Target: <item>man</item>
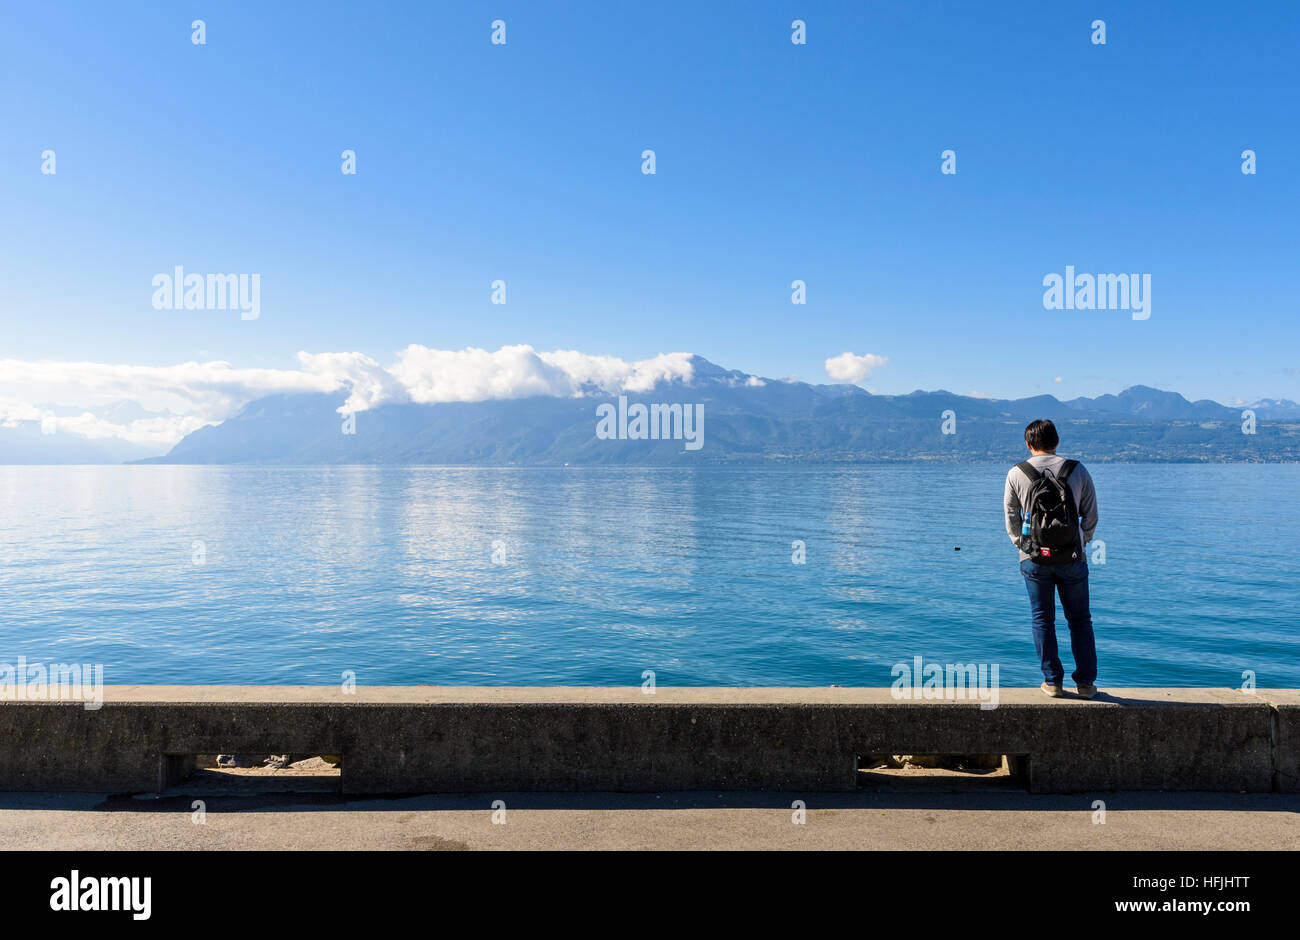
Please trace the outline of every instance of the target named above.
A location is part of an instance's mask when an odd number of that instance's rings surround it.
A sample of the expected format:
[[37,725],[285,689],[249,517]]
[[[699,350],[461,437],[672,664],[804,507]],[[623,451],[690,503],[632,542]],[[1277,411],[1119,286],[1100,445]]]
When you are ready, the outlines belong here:
[[1056,455],[1060,436],[1051,420],[1037,420],[1027,425],[1024,435],[1031,457],[1011,469],[1005,481],[1004,502],[1007,533],[1020,550],[1020,566],[1029,594],[1033,635],[1044,678],[1040,689],[1051,697],[1061,697],[1064,672],[1058,653],[1055,620],[1057,591],[1068,623],[1075,668],[1073,675],[1078,695],[1091,700],[1096,694],[1097,661],[1089,604],[1088,569],[1083,545],[1092,540],[1098,519],[1096,496],[1092,479],[1081,463]]

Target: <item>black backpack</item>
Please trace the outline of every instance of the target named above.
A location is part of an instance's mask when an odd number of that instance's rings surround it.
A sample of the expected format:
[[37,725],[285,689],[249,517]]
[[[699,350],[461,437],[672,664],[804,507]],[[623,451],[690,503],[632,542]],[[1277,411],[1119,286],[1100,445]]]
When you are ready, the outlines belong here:
[[1030,479],[1030,491],[1027,503],[1021,510],[1027,514],[1030,529],[1029,534],[1020,536],[1019,547],[1038,564],[1052,565],[1076,562],[1083,557],[1083,546],[1080,538],[1078,512],[1068,478],[1079,462],[1067,459],[1056,475],[1041,473],[1027,460],[1016,466]]

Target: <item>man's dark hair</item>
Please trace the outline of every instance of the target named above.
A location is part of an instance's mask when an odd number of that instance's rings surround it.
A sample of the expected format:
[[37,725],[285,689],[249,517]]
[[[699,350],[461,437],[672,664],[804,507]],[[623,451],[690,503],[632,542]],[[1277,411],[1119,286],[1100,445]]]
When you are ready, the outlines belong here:
[[1033,451],[1050,451],[1056,449],[1059,444],[1059,435],[1052,421],[1045,419],[1040,419],[1034,421],[1027,426],[1024,433],[1026,443]]

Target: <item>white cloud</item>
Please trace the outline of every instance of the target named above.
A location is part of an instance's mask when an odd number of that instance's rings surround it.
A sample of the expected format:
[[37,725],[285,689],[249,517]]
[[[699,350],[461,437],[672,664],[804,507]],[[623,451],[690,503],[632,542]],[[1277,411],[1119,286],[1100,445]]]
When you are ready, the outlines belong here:
[[855,384],[861,382],[871,376],[873,369],[887,365],[887,357],[872,354],[856,355],[851,352],[845,352],[837,356],[825,359],[825,371],[833,382]]
[[385,369],[371,358],[360,353],[330,353],[314,354],[299,352],[297,357],[305,372],[321,380],[327,392],[344,387],[350,388],[349,397],[340,410],[351,412],[368,410],[381,404],[411,401],[408,389],[393,372]]
[[160,415],[123,422],[118,422],[100,417],[89,411],[74,415],[60,414],[51,408],[12,398],[2,398],[0,402],[0,428],[15,428],[22,422],[38,422],[43,434],[69,433],[92,439],[117,438],[143,444],[169,445],[209,422],[195,415]]
[[[340,411],[364,411],[383,404],[463,402],[542,396],[571,397],[591,393],[644,392],[665,380],[690,380],[694,374],[691,353],[671,353],[633,362],[567,350],[540,353],[528,345],[505,346],[495,352],[471,347],[456,351],[410,345],[388,369],[361,352],[298,353],[299,369],[238,369],[225,362],[190,362],[169,366],[139,366],[86,362],[0,360],[0,427],[14,427],[20,421],[39,421],[48,433],[68,432],[92,438],[115,437],[139,443],[169,445],[199,427],[226,419],[250,401],[274,393],[349,391]],[[110,406],[125,401],[138,403],[149,415],[128,422],[103,417]]]
[[18,399],[6,398],[0,400],[0,427],[13,428],[21,421],[41,421],[46,414],[44,410],[30,403]]
[[161,367],[122,365],[88,362],[0,360],[0,404],[6,401],[45,402],[79,406],[90,410],[124,400],[136,401],[148,411],[190,414],[209,422],[220,421],[252,399],[276,392],[301,391],[331,391],[339,386],[333,377],[295,370],[237,369],[225,362],[189,363]]
[[102,419],[89,412],[69,417],[50,415],[41,417],[41,430],[43,434],[70,433],[92,439],[117,438],[141,444],[169,445],[209,422],[195,416],[175,416],[140,419],[125,423],[117,423]]
[[506,346],[494,352],[472,347],[457,351],[433,349],[413,344],[401,352],[395,365],[388,370],[406,391],[411,401],[420,403],[463,402],[542,396],[570,397],[596,390],[607,393],[646,391],[663,380],[689,380],[693,373],[690,353],[665,354],[633,363],[609,356],[594,356],[571,350],[538,353],[529,345]]
[[[593,356],[570,350],[538,354],[542,360],[562,370],[575,385],[574,395],[580,387],[595,387],[604,392],[647,392],[660,382],[676,380],[689,381],[693,376],[692,353],[669,353],[630,363],[615,357]],[[523,346],[505,349],[532,351],[531,347]]]

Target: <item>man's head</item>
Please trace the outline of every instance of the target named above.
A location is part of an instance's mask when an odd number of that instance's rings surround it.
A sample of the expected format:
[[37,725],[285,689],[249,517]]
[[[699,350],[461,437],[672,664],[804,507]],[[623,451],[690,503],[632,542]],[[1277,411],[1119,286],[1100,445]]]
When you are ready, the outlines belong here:
[[1034,421],[1027,426],[1024,433],[1025,441],[1031,453],[1037,455],[1054,454],[1059,444],[1059,437],[1052,420],[1040,419]]

